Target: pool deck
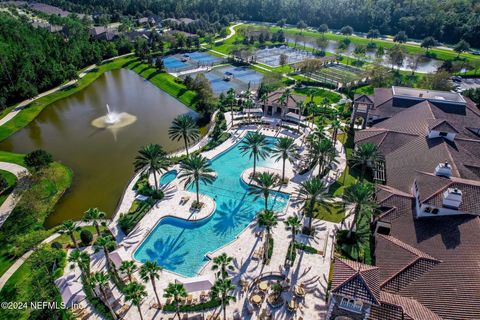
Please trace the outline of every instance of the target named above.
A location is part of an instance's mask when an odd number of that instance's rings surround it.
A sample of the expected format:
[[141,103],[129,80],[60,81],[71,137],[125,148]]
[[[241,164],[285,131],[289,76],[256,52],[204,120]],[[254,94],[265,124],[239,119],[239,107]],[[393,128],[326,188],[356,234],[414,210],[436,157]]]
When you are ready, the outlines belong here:
[[[267,266],[254,258],[254,252],[264,245],[263,230],[259,229],[254,220],[232,241],[207,254],[208,258],[224,253],[233,257],[236,271],[231,274],[233,283],[238,284],[240,280],[251,282],[265,274],[271,273],[287,275],[293,285],[303,283],[307,294],[300,302],[296,315],[308,319],[320,319],[326,312],[326,289],[331,257],[334,231],[342,225],[319,220],[313,221],[317,231],[314,237],[296,235],[296,241],[308,244],[318,250],[320,254],[309,254],[299,250],[294,265],[285,270],[284,264],[291,237],[290,232],[285,229],[283,221],[289,216],[294,215],[302,216],[301,204],[296,191],[300,183],[309,178],[316,172],[315,168],[303,176],[295,175],[294,167],[287,161],[285,174],[290,180],[289,184],[281,187],[279,191],[289,193],[290,198],[284,210],[278,214],[279,223],[272,231],[274,242],[273,257]],[[154,206],[126,237],[118,226],[118,214],[108,227],[115,233],[118,244],[124,247],[132,260],[135,251],[162,218],[169,216],[187,220],[197,220],[206,218],[215,211],[215,203],[213,199],[205,195],[200,196],[205,205],[198,213],[190,210],[191,203],[195,198],[195,194],[186,190],[178,178],[167,185],[162,187],[166,196]],[[242,293],[239,285],[233,294],[238,299],[227,307],[228,319],[232,318],[233,313],[238,311],[243,319],[255,319],[262,309],[271,310],[275,319],[292,319],[294,315],[284,305],[276,309],[271,309],[265,302],[259,307],[254,307],[249,301],[249,293]],[[259,131],[268,136],[278,137],[285,136],[293,137],[298,146],[303,146],[303,136],[283,129],[277,131],[259,128],[253,125],[230,130],[231,137],[219,146],[202,154],[210,160],[235,145],[250,131]],[[156,301],[151,282],[145,283],[148,294],[141,307],[144,317],[150,319],[164,319],[175,315],[172,313],[166,313],[150,307]],[[327,185],[333,182],[346,167],[345,154],[342,144],[336,143],[338,154],[336,167],[324,178]],[[160,279],[155,282],[160,296],[168,284],[185,277],[168,270],[163,270]],[[133,178],[127,189],[117,212],[127,212],[136,197],[132,188],[137,178]],[[105,269],[105,256],[100,252],[92,255],[92,272]],[[282,161],[267,164],[269,167],[257,167],[258,172],[269,171],[281,174]],[[213,274],[211,259],[202,268],[197,274],[201,275]],[[114,298],[122,304],[128,304],[121,293],[112,283]],[[134,307],[129,309],[125,315],[126,319],[138,319],[137,309]],[[249,183],[248,175],[253,169],[248,167],[242,174],[244,180]],[[287,300],[293,297],[293,289],[281,295]],[[190,197],[188,204],[180,204],[182,197]],[[230,124],[230,114],[225,112],[226,120]],[[179,165],[168,169],[179,171]],[[212,310],[205,312],[205,316],[215,312]],[[133,277],[140,279],[138,272]],[[166,300],[161,298],[162,304]]]

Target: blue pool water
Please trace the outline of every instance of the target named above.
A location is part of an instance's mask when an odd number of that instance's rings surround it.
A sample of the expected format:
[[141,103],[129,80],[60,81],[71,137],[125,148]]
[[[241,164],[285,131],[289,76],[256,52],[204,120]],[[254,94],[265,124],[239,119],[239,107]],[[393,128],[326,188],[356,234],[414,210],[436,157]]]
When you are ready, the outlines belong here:
[[[248,195],[248,187],[240,178],[241,173],[247,168],[252,167],[253,161],[246,155],[241,155],[238,144],[211,160],[212,167],[217,174],[217,178],[212,185],[200,185],[200,192],[208,195],[216,200],[216,211],[208,218],[194,223],[171,217],[163,218],[136,251],[133,255],[135,259],[142,262],[149,261],[156,261],[164,268],[188,277],[195,276],[200,269],[207,261],[206,254],[234,240],[238,234],[244,230],[264,205],[263,199],[257,199],[252,195]],[[288,200],[288,195],[274,192],[269,199],[269,205],[275,210],[279,211],[284,208]],[[270,167],[274,160],[270,159],[258,161],[260,166]],[[276,140],[269,137],[269,143],[273,144]]]
[[175,170],[171,170],[162,175],[160,179],[160,185],[166,185],[172,182],[177,176],[177,171]]

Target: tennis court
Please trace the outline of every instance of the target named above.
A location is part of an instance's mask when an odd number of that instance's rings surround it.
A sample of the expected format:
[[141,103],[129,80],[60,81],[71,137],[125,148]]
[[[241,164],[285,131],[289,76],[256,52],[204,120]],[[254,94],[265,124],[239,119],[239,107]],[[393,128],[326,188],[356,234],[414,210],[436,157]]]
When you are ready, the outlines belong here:
[[206,66],[213,66],[222,63],[223,59],[213,56],[205,52],[196,52],[180,54],[177,54],[163,58],[163,62],[168,72],[179,72],[193,69]]
[[280,65],[280,56],[283,54],[287,56],[287,64],[291,64],[300,62],[306,59],[314,57],[312,53],[305,51],[285,46],[281,46],[279,47],[275,47],[262,49],[258,50],[255,54],[255,58],[257,62],[267,65],[271,67],[276,67]]
[[[231,65],[212,69],[207,72],[202,72],[209,81],[211,85],[212,90],[215,95],[219,95],[220,93],[225,92],[232,88],[237,92],[245,91],[250,86],[251,90],[258,88],[263,78],[262,74],[254,70],[247,67],[236,67]],[[191,74],[192,77],[195,77],[195,74]]]

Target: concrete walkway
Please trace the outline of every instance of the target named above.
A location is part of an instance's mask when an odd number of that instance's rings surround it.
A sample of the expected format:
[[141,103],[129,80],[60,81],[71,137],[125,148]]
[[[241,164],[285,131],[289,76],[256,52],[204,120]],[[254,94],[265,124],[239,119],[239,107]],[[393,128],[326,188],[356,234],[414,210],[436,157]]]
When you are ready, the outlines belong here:
[[230,33],[230,34],[223,38],[215,40],[214,42],[216,43],[224,41],[232,37],[236,34],[236,32],[235,28],[243,24],[241,22],[229,27]]
[[[35,249],[32,249],[26,253],[16,260],[14,264],[0,277],[0,291],[1,291],[8,280],[20,267],[28,258],[33,253]],[[42,241],[41,244],[49,243],[60,236],[62,234],[58,233],[54,233],[49,237]]]
[[[20,199],[20,196],[16,195],[17,188],[15,188],[10,194],[0,207],[0,228],[8,217]],[[10,172],[16,176],[17,180],[23,175],[28,173],[28,170],[24,167],[16,164],[5,162],[0,162],[0,169],[6,171]]]

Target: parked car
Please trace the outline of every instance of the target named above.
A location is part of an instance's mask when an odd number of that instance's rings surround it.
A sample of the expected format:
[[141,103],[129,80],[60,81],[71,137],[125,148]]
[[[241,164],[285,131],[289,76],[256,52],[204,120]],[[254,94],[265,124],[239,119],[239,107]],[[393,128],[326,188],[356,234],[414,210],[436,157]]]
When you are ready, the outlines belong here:
[[480,51],[472,51],[471,54],[476,55],[480,55]]
[[462,82],[462,78],[459,76],[454,76],[451,78],[453,82],[457,82],[458,83]]

